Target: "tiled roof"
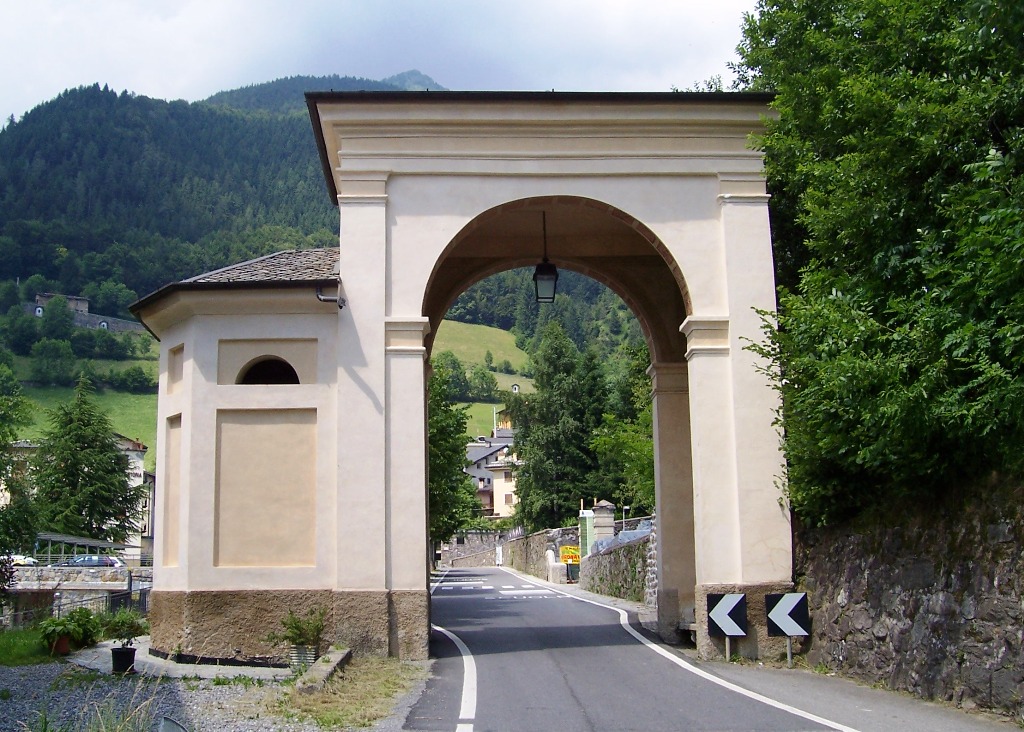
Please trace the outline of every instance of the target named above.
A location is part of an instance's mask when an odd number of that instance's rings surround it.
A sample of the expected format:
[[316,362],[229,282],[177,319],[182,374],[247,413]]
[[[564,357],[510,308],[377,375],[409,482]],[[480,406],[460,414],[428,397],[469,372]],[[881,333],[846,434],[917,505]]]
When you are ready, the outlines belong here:
[[187,283],[262,283],[299,281],[310,282],[337,279],[336,266],[339,260],[339,250],[336,246],[326,248],[282,251],[199,275],[182,282]]

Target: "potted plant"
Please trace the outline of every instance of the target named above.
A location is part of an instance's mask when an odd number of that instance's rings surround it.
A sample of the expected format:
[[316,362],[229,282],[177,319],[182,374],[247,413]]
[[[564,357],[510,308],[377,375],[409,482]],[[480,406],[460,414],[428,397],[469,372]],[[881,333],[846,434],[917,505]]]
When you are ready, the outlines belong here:
[[289,658],[292,669],[298,669],[311,666],[319,656],[319,649],[325,627],[326,609],[309,609],[305,616],[300,616],[290,610],[281,623],[284,629],[281,633],[271,633],[266,636],[267,643],[276,643],[285,642],[290,645]]
[[49,648],[51,655],[66,655],[70,652],[72,636],[76,633],[75,623],[69,616],[47,618],[41,621],[38,626],[44,644]]
[[60,655],[66,655],[73,649],[94,645],[98,639],[100,631],[99,621],[89,608],[80,607],[73,610],[63,617],[56,617],[46,618],[38,624],[44,642],[50,649],[51,654]]
[[105,633],[106,637],[118,640],[121,646],[111,647],[112,665],[112,672],[116,674],[129,674],[134,673],[134,662],[136,649],[133,644],[136,637],[147,634],[149,630],[148,624],[138,611],[128,608],[122,608],[108,618],[105,625]]

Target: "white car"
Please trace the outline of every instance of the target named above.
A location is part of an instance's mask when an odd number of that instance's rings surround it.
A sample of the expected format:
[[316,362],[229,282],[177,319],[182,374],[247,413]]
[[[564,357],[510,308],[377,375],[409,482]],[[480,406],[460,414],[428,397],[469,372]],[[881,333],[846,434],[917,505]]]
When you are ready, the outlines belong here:
[[13,566],[34,566],[38,564],[38,562],[34,557],[16,554],[10,557]]

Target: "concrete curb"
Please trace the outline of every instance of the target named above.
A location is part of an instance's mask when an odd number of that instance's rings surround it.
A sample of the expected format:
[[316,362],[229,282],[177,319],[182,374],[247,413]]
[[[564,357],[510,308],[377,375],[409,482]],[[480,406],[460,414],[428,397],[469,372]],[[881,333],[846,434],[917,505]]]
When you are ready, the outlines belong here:
[[320,691],[334,674],[348,664],[352,656],[352,651],[346,648],[340,649],[332,648],[323,655],[298,678],[295,686],[297,693],[308,694]]

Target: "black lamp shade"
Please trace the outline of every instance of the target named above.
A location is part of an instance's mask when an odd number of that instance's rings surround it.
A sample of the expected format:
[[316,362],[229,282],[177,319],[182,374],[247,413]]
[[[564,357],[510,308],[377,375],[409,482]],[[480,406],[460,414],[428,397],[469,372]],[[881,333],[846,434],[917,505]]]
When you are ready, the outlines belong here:
[[533,278],[535,285],[536,301],[539,303],[552,303],[555,298],[558,276],[557,267],[546,260],[537,265],[535,271]]

